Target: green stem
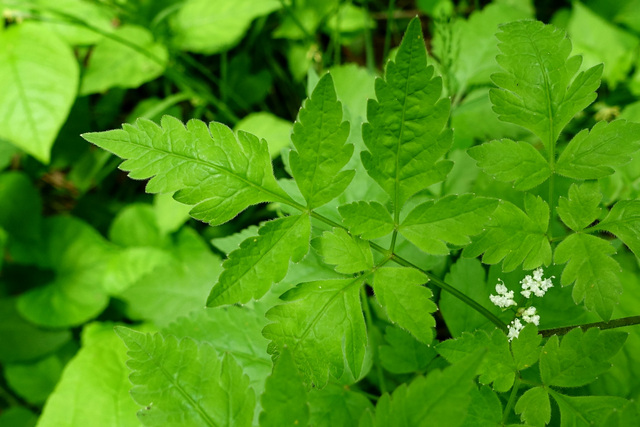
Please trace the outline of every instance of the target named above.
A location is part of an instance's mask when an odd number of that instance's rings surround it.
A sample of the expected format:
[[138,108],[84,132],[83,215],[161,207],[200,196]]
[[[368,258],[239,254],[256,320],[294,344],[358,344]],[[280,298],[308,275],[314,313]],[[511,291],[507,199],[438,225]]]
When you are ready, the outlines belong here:
[[291,18],[294,23],[301,31],[307,39],[311,42],[315,41],[314,37],[304,26],[298,18],[296,14],[286,2],[285,0],[279,0],[283,8]]
[[389,52],[391,39],[391,33],[394,22],[393,20],[394,14],[395,4],[395,0],[390,0],[387,12],[387,26],[385,36],[383,55],[383,59],[386,60]]
[[509,399],[503,413],[502,420],[502,425],[506,424],[508,417],[511,412],[515,402],[520,385],[521,381],[520,376],[516,374],[516,376]]
[[549,337],[553,335],[563,335],[576,328],[580,328],[583,330],[596,327],[602,330],[622,327],[636,325],[640,324],[640,315],[636,316],[632,316],[613,320],[606,322],[597,322],[585,324],[550,329],[540,330],[539,333],[544,337]]
[[363,14],[365,22],[364,36],[365,42],[365,51],[366,65],[369,72],[374,73],[375,71],[375,60],[371,30],[369,27],[368,17],[370,16],[368,6],[369,1],[365,0],[362,6],[364,9],[365,13]]

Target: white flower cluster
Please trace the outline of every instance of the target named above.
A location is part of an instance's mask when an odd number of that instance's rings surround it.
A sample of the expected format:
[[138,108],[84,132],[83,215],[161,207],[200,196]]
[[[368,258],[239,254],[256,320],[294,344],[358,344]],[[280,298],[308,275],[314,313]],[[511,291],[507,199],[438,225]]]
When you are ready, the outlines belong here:
[[[556,277],[552,276],[543,280],[543,272],[542,268],[535,269],[532,275],[527,275],[520,283],[522,286],[521,294],[526,298],[530,298],[532,294],[538,297],[544,296],[548,289],[554,286],[551,280]],[[502,280],[498,279],[499,282],[495,288],[497,295],[490,295],[490,299],[493,304],[504,309],[517,305],[514,296],[514,291],[508,289]],[[530,307],[518,309],[517,316],[522,318],[525,323],[532,323],[539,326],[540,318],[535,307],[529,306]],[[525,326],[520,319],[516,318],[508,325],[508,332],[507,336],[510,341],[518,337],[520,332]]]
[[555,276],[551,276],[550,278],[542,279],[543,271],[541,267],[533,271],[533,275],[528,275],[520,282],[522,286],[521,294],[527,298],[530,298],[532,292],[535,296],[540,297],[544,296],[547,290],[553,286],[551,279],[555,278]]

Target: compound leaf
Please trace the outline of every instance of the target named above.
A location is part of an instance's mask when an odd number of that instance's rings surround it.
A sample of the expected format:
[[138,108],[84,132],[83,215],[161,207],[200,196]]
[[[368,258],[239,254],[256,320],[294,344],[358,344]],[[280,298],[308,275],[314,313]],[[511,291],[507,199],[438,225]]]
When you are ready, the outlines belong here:
[[287,348],[284,348],[274,366],[272,375],[266,379],[265,390],[261,397],[261,401],[263,410],[259,418],[259,426],[264,427],[307,426],[309,418],[309,406],[307,402],[307,392],[290,353]]
[[495,210],[498,204],[498,200],[466,194],[458,196],[450,195],[435,202],[429,201],[418,206],[409,213],[400,226],[401,234],[425,252],[438,255],[449,255],[449,249],[446,244],[465,245],[471,242],[469,236],[480,233],[487,222],[491,213]]
[[500,139],[472,147],[468,151],[469,155],[477,161],[478,165],[486,173],[503,182],[514,182],[514,189],[525,191],[545,182],[550,175],[551,171],[547,162],[537,149],[527,142],[515,141],[508,139]]
[[146,334],[122,327],[117,327],[116,332],[127,346],[129,359],[126,364],[132,372],[129,378],[132,384],[131,395],[136,403],[143,407],[138,413],[138,417],[144,425],[153,426],[171,425],[192,426],[219,426],[224,425],[251,426],[255,404],[255,393],[249,386],[249,379],[231,355],[225,354],[221,359],[213,347],[208,344],[199,344],[188,338],[179,340],[172,335]]
[[295,147],[291,152],[289,158],[292,173],[301,192],[307,202],[307,207],[314,208],[324,205],[342,193],[350,183],[356,171],[350,170],[340,172],[350,159],[353,153],[354,148],[352,144],[345,144],[349,133],[349,122],[342,122],[342,105],[337,100],[332,78],[329,73],[320,79],[311,96],[305,103],[293,128],[292,141]]
[[431,290],[423,285],[429,280],[425,274],[413,268],[397,268],[381,267],[375,273],[373,284],[376,297],[385,310],[390,320],[409,332],[417,339],[425,344],[430,344],[433,337],[433,329],[435,321],[431,314],[437,310],[435,303],[431,300],[432,294]]
[[565,335],[560,343],[557,335],[552,336],[543,347],[540,359],[540,368],[541,378],[544,384],[562,387],[578,387],[591,383],[601,374],[607,371],[612,365],[607,361],[619,351],[628,336],[626,332],[610,330],[601,331],[596,328],[592,328],[583,333],[580,328],[575,328]]
[[236,137],[229,128],[222,124],[213,122],[208,126],[200,120],[190,120],[186,126],[177,119],[164,115],[159,126],[150,120],[138,119],[135,125],[124,124],[122,129],[83,134],[84,139],[127,160],[120,165],[121,170],[129,171],[129,176],[134,179],[150,179],[145,190],[151,193],[162,193],[177,192],[173,198],[184,204],[195,205],[190,213],[194,218],[216,225],[230,220],[250,205],[272,201],[281,201],[289,198],[275,181],[267,145],[265,141],[245,132],[240,131]]
[[559,174],[576,179],[598,179],[614,173],[614,167],[621,166],[631,161],[633,153],[640,149],[640,124],[621,120],[617,120],[609,123],[605,121],[598,122],[591,130],[585,129],[574,136],[560,156],[556,165],[556,170]]
[[560,410],[561,420],[561,426],[587,427],[594,426],[617,425],[615,424],[610,424],[609,416],[618,411],[623,410],[629,403],[629,401],[620,397],[612,396],[569,396],[558,392],[549,388],[549,392],[557,403]]
[[544,387],[535,387],[526,391],[519,399],[516,404],[514,409],[516,414],[520,414],[522,421],[532,426],[543,426],[550,422],[551,416],[551,407],[548,393]]
[[430,185],[444,179],[452,166],[451,162],[439,159],[452,145],[452,131],[444,129],[448,118],[450,106],[449,98],[440,99],[442,90],[442,79],[434,76],[434,66],[427,67],[425,44],[418,19],[413,19],[408,27],[395,59],[387,64],[384,80],[377,79],[375,85],[377,100],[369,100],[367,115],[369,122],[364,124],[362,130],[364,142],[368,150],[361,153],[362,162],[368,173],[389,195],[397,212],[409,197]]
[[348,274],[369,270],[373,267],[373,256],[368,242],[357,237],[350,236],[344,229],[339,228],[335,228],[330,232],[324,232],[317,245],[324,262],[331,265],[334,265],[337,272]]
[[597,219],[601,211],[599,206],[602,196],[597,183],[593,182],[587,182],[580,185],[572,184],[568,193],[569,198],[560,197],[558,203],[557,211],[562,221],[574,231],[581,231]]
[[378,202],[368,202],[360,201],[338,207],[339,211],[345,224],[353,234],[358,235],[365,239],[373,239],[385,236],[392,232],[394,228],[394,223],[393,219],[386,208]]
[[58,133],[66,119],[76,96],[79,72],[76,59],[71,48],[44,26],[32,23],[24,23],[10,26],[0,33],[0,122],[0,139],[6,139],[44,163],[49,163],[51,148]]
[[518,337],[511,342],[511,349],[516,366],[517,369],[521,371],[530,367],[538,361],[540,352],[540,347],[539,347],[542,337],[538,332],[534,324],[528,323],[525,327],[519,334]]
[[602,63],[578,74],[583,58],[579,56],[568,57],[572,50],[572,46],[564,31],[550,25],[546,25],[538,21],[517,21],[500,26],[500,30],[496,35],[500,42],[498,46],[502,54],[497,56],[496,60],[505,72],[493,74],[491,79],[499,88],[490,90],[490,96],[495,110],[501,120],[509,122],[525,127],[539,137],[548,152],[552,152],[555,143],[561,131],[573,117],[596,99],[595,91],[599,86],[603,68]]
[[359,290],[363,283],[363,277],[349,279],[329,280],[303,283],[283,294],[281,298],[285,303],[274,307],[266,313],[267,318],[273,322],[264,328],[263,335],[271,341],[268,350],[270,354],[277,356],[285,346],[289,348],[299,370],[308,386],[322,387],[327,384],[330,374],[339,379],[344,371],[345,359],[354,377],[358,378],[362,369],[367,341],[367,334],[359,294]]
[[258,236],[251,237],[243,241],[239,248],[230,253],[228,259],[222,264],[224,269],[217,282],[212,289],[207,301],[207,306],[212,307],[223,305],[239,303],[245,303],[252,299],[258,299],[266,293],[272,284],[280,282],[285,276],[288,270],[290,261],[298,262],[308,253],[310,234],[310,222],[308,214],[290,216],[270,221],[260,227]]
[[614,234],[628,246],[633,251],[636,256],[640,257],[640,200],[621,200],[614,205],[606,217],[595,228],[609,231]]
[[551,262],[551,248],[546,234],[549,220],[549,208],[546,202],[538,197],[526,193],[525,200],[525,213],[510,202],[501,202],[493,213],[484,233],[474,238],[472,243],[464,249],[463,255],[467,257],[475,257],[483,253],[482,262],[486,264],[495,264],[503,260],[503,271],[510,271],[522,264],[524,269],[532,269]]
[[609,320],[613,311],[613,307],[618,301],[622,288],[617,273],[620,269],[619,264],[610,256],[616,252],[611,243],[598,237],[584,234],[572,234],[562,241],[555,250],[554,262],[560,264],[567,263],[561,277],[561,286],[568,286],[575,282],[572,294],[574,300],[577,304],[584,300],[585,306],[590,310],[595,310],[602,319]]

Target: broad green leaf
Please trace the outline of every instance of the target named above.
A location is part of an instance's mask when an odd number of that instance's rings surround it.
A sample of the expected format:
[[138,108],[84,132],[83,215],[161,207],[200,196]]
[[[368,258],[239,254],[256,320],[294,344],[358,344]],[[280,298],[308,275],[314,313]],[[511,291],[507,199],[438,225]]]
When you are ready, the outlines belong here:
[[272,372],[272,361],[266,350],[268,342],[262,335],[261,331],[268,322],[261,307],[234,306],[211,309],[207,308],[201,308],[192,312],[186,316],[180,317],[162,330],[164,334],[174,335],[179,338],[187,337],[201,343],[207,343],[214,347],[220,355],[227,353],[232,355],[249,377],[251,386],[258,396],[263,392],[265,380]]
[[126,358],[126,349],[113,330],[113,324],[92,323],[84,327],[82,334],[82,347],[72,360],[68,363],[56,388],[45,405],[38,425],[42,427],[82,427],[87,425],[88,420],[99,420],[99,425],[107,427],[139,427],[141,422],[134,416],[137,408],[128,391],[131,385],[125,365]]
[[365,239],[373,239],[385,236],[393,231],[394,227],[393,219],[385,207],[377,202],[365,202],[361,201],[345,205],[339,207],[339,211],[345,224],[353,234],[360,235]]
[[330,384],[322,389],[312,389],[308,394],[311,413],[309,425],[316,427],[349,427],[356,426],[359,420],[365,412],[370,411],[374,409],[369,398],[362,394],[351,390],[347,387],[341,387],[335,384]]
[[[473,258],[459,258],[451,267],[445,278],[445,282],[462,292],[490,311],[495,311],[496,307],[490,302],[489,296],[494,289],[486,286],[486,273],[480,261]],[[439,308],[448,329],[454,339],[461,336],[463,332],[470,332],[488,327],[492,329],[494,326],[488,319],[448,292],[444,292],[440,294]]]
[[425,344],[430,344],[433,338],[433,328],[436,322],[431,314],[437,310],[435,303],[431,300],[432,294],[431,290],[425,286],[429,279],[425,274],[415,269],[403,267],[397,268],[383,267],[376,270],[373,283],[374,291],[377,299],[384,309],[391,321],[412,334],[416,339]]
[[308,426],[309,414],[309,408],[306,389],[296,368],[290,352],[284,348],[274,366],[273,372],[266,381],[265,390],[261,397],[263,411],[260,415],[260,426],[284,427],[289,426]]
[[144,425],[155,426],[171,425],[190,426],[251,426],[255,404],[255,393],[249,385],[249,379],[231,355],[226,354],[221,358],[210,344],[199,344],[188,338],[178,339],[171,335],[165,336],[158,333],[153,335],[141,333],[124,327],[119,327],[115,330],[127,347],[129,359],[127,365],[132,374],[128,377],[133,385],[130,393],[134,401],[143,408],[138,411],[138,418]]
[[[570,396],[559,393],[549,388],[549,392],[557,403],[560,410],[561,422],[562,427],[568,426],[575,427],[606,426],[616,425],[611,423],[610,416],[619,411],[629,404],[629,401],[620,397],[608,396]],[[637,418],[633,421],[637,422]]]
[[60,330],[42,329],[26,321],[19,313],[16,308],[16,303],[15,299],[9,298],[0,298],[0,343],[0,361],[4,364],[8,363],[28,361],[43,357],[55,351],[71,339],[71,332],[68,330]]
[[519,371],[529,368],[538,361],[541,349],[539,347],[542,340],[542,336],[538,334],[538,331],[534,324],[526,324],[525,328],[519,333],[518,337],[511,342],[511,349],[516,367]]
[[602,194],[597,183],[593,182],[586,182],[580,185],[572,184],[569,189],[568,198],[560,197],[558,203],[557,212],[564,223],[573,230],[578,232],[585,228],[598,218],[601,211],[599,205],[602,198]]
[[562,387],[577,387],[591,383],[600,375],[608,370],[612,366],[608,360],[618,352],[624,343],[628,334],[624,332],[609,330],[601,331],[596,328],[592,328],[583,333],[580,328],[575,328],[565,335],[561,342],[557,335],[552,336],[544,346],[540,358],[540,368],[541,378],[544,384]]
[[171,194],[165,193],[163,194],[156,194],[154,198],[153,206],[155,213],[158,228],[161,234],[168,234],[176,231],[190,218],[189,215],[190,206],[178,202],[173,198]]
[[310,221],[308,215],[303,214],[278,219],[265,223],[259,230],[259,236],[249,238],[242,243],[238,249],[230,253],[223,265],[224,269],[218,281],[211,290],[207,302],[207,306],[212,307],[229,304],[245,303],[252,299],[259,299],[269,290],[272,284],[280,282],[286,275],[290,261],[299,262],[308,253],[310,234]]
[[102,285],[105,291],[113,296],[119,295],[144,277],[159,268],[168,264],[175,265],[175,260],[169,252],[153,247],[131,247],[118,252],[111,258],[108,266],[104,274]]
[[468,414],[463,425],[472,425],[478,427],[494,427],[500,425],[502,417],[502,404],[497,394],[488,386],[482,386],[478,389],[471,389],[471,401]]
[[514,182],[514,188],[522,191],[530,189],[546,181],[551,174],[548,163],[538,150],[529,143],[507,139],[501,139],[482,144],[469,149],[469,154],[477,161],[479,166],[488,174],[501,181],[508,182]]
[[493,383],[494,390],[502,392],[508,391],[512,386],[515,378],[516,368],[513,358],[509,349],[509,343],[503,331],[495,330],[490,334],[481,330],[472,334],[465,332],[460,338],[443,341],[435,348],[449,363],[457,363],[482,348],[488,350],[477,371],[480,383],[487,384]]
[[157,222],[156,213],[151,205],[138,203],[128,205],[118,213],[110,225],[109,234],[109,239],[113,242],[124,247],[156,247],[161,248],[170,245],[166,235],[160,231]]
[[621,200],[613,206],[608,215],[594,228],[600,230],[606,230],[614,234],[630,248],[636,256],[640,257],[640,200]]
[[43,163],[49,163],[51,147],[61,127],[66,119],[76,96],[79,72],[77,62],[70,47],[44,26],[33,23],[23,23],[18,25],[13,25],[0,32],[0,117],[0,139],[6,139]]
[[[104,92],[112,87],[135,88],[162,75],[167,64],[168,58],[167,48],[154,40],[151,32],[142,27],[130,25],[123,25],[111,33],[114,38],[106,37],[97,43],[91,53],[88,64],[83,74],[80,89],[80,95]],[[137,46],[134,49],[131,45]]]
[[149,120],[138,119],[135,126],[126,124],[120,130],[83,134],[85,139],[125,159],[120,168],[128,172],[132,179],[151,179],[145,189],[151,193],[164,193],[177,192],[173,197],[182,204],[197,205],[189,212],[194,218],[216,225],[226,222],[251,205],[269,201],[281,201],[288,196],[279,188],[275,180],[266,143],[250,134],[239,132],[237,138],[226,125],[214,122],[207,127],[205,123],[197,120],[190,120],[185,127],[180,121],[169,116],[164,116],[161,121],[162,128]]
[[388,326],[385,331],[384,339],[387,344],[379,346],[378,351],[379,360],[383,368],[392,373],[401,374],[423,372],[437,354],[433,347],[419,342],[411,335],[398,327]]
[[12,406],[2,411],[0,415],[0,427],[35,427],[38,422],[39,416],[22,406]]
[[620,269],[619,264],[610,256],[616,252],[611,243],[598,237],[584,234],[571,234],[557,246],[554,256],[554,262],[560,264],[567,263],[561,277],[561,286],[568,286],[575,282],[572,295],[576,304],[583,301],[588,309],[596,312],[604,320],[610,319],[614,306],[618,302],[621,291],[621,284],[616,274]]
[[426,253],[441,255],[449,255],[449,249],[446,243],[457,245],[466,245],[472,242],[469,237],[482,232],[491,215],[498,205],[498,200],[466,194],[458,196],[448,196],[435,202],[429,201],[422,204],[413,209],[402,222],[399,230],[402,235]]
[[376,22],[368,11],[367,9],[353,5],[352,3],[342,3],[336,12],[330,16],[326,23],[327,30],[332,32],[334,31],[344,33],[348,36],[354,33],[362,32],[376,27]]
[[[11,240],[22,240],[29,244],[29,247],[36,246],[36,242],[39,236],[42,220],[41,216],[42,206],[42,202],[40,194],[29,178],[25,173],[16,171],[11,171],[0,174],[0,225],[7,233]],[[25,223],[29,223],[30,227],[24,227]]]
[[317,241],[317,248],[325,263],[335,266],[337,272],[348,274],[370,270],[373,266],[373,256],[368,242],[357,237],[353,237],[346,230],[339,228],[334,228],[332,232],[326,231]]
[[54,389],[60,378],[63,366],[63,361],[55,354],[31,363],[24,363],[6,364],[4,367],[4,375],[7,383],[15,392],[29,403],[35,405],[39,405],[43,404]]
[[364,282],[362,276],[353,279],[331,280],[303,283],[285,293],[281,297],[286,303],[274,307],[265,314],[272,323],[264,327],[263,334],[270,342],[268,351],[276,357],[285,346],[289,348],[294,360],[308,387],[314,385],[321,388],[327,384],[330,374],[337,379],[344,373],[345,360],[355,379],[359,377],[363,364],[367,342],[367,334],[360,300],[359,291]]
[[438,159],[445,154],[452,144],[452,131],[444,130],[449,114],[450,102],[448,97],[440,99],[442,91],[442,79],[434,76],[434,66],[427,67],[425,44],[418,19],[413,19],[408,27],[395,59],[387,64],[384,79],[376,79],[376,100],[369,100],[367,116],[369,121],[363,125],[363,139],[368,150],[361,153],[362,162],[369,174],[390,196],[397,216],[398,211],[409,197],[430,185],[443,180],[452,167],[452,162]]
[[427,377],[419,376],[408,385],[403,384],[395,390],[391,396],[383,395],[378,401],[376,408],[376,427],[392,426],[397,427],[456,427],[461,426],[467,416],[469,407],[471,403],[471,392],[475,387],[473,380],[484,355],[484,351],[477,351],[441,371],[435,370],[429,373]]
[[640,124],[621,120],[617,120],[609,123],[602,121],[598,122],[591,130],[585,129],[574,136],[560,156],[556,165],[556,170],[558,174],[577,179],[598,179],[615,173],[614,168],[621,166],[631,161],[633,153],[640,149]]
[[342,122],[342,105],[337,100],[332,78],[330,74],[325,74],[317,84],[311,96],[305,103],[293,128],[291,139],[295,148],[289,155],[290,166],[298,187],[306,200],[308,208],[315,208],[324,205],[342,193],[350,183],[355,173],[352,169],[340,172],[350,159],[354,149],[353,145],[345,143],[349,134],[349,122]]
[[503,271],[508,272],[522,264],[524,269],[532,269],[551,263],[551,248],[546,234],[549,221],[549,208],[546,202],[539,197],[526,194],[525,199],[525,213],[510,202],[501,202],[493,213],[484,233],[474,238],[472,243],[464,249],[463,255],[467,257],[475,257],[483,253],[482,262],[486,264],[495,264],[504,259],[503,266]]
[[526,391],[518,400],[514,409],[516,414],[520,414],[521,420],[532,426],[543,426],[549,423],[551,419],[551,407],[549,399],[549,395],[546,389],[542,387],[535,387]]
[[145,275],[141,275],[136,281],[118,294],[118,298],[126,303],[125,310],[129,318],[152,321],[156,326],[163,326],[183,315],[202,307],[210,290],[211,283],[214,283],[221,271],[221,259],[212,253],[208,245],[196,231],[190,228],[184,228],[176,237],[176,243],[172,252],[162,258],[166,260],[165,264],[159,265]]
[[569,57],[572,50],[571,42],[563,31],[550,25],[545,25],[538,21],[518,21],[502,25],[496,35],[500,42],[498,46],[502,54],[495,59],[505,72],[493,74],[491,79],[499,88],[489,91],[495,111],[501,120],[517,124],[526,128],[540,138],[547,152],[553,153],[554,145],[560,133],[575,114],[581,111],[595,100],[603,68],[602,63],[578,74],[582,61],[580,56]]
[[114,250],[97,231],[81,220],[71,217],[49,217],[44,223],[44,253],[47,267],[55,271],[55,278],[50,282],[21,294],[18,299],[18,309],[24,317],[35,324],[51,327],[60,327],[77,326],[97,316],[107,307],[109,297],[101,285]]
[[270,155],[272,159],[280,155],[282,149],[289,147],[291,143],[291,133],[293,124],[289,121],[285,120],[266,111],[252,113],[246,116],[235,125],[234,131],[242,130],[252,134],[257,135],[266,140],[269,148]]
[[241,39],[255,18],[266,15],[280,8],[282,4],[275,0],[261,0],[257,2],[252,0],[239,0],[232,2],[224,0],[187,0],[174,17],[172,21],[175,43],[183,50],[206,54],[212,54],[225,51],[236,45]]

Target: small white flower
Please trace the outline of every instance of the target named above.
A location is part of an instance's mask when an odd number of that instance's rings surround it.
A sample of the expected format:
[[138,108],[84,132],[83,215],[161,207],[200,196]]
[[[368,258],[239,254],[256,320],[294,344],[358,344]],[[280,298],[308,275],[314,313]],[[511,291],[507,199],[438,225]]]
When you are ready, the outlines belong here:
[[539,324],[540,316],[536,314],[536,308],[532,306],[526,309],[522,312],[522,319],[526,322],[535,324],[537,327]]
[[514,319],[508,326],[508,332],[507,336],[509,340],[510,341],[514,340],[513,339],[518,337],[520,332],[524,327],[522,323],[521,323],[519,319]]
[[499,307],[503,308],[507,308],[513,305],[517,305],[514,299],[514,291],[508,290],[504,283],[501,279],[498,279],[500,283],[497,284],[495,288],[498,295],[490,295],[490,299],[493,304]]
[[522,289],[521,294],[528,298],[533,294],[538,297],[542,297],[546,292],[550,288],[554,286],[551,280],[556,276],[551,276],[550,278],[542,279],[543,271],[541,267],[533,271],[533,275],[528,275],[521,281]]

